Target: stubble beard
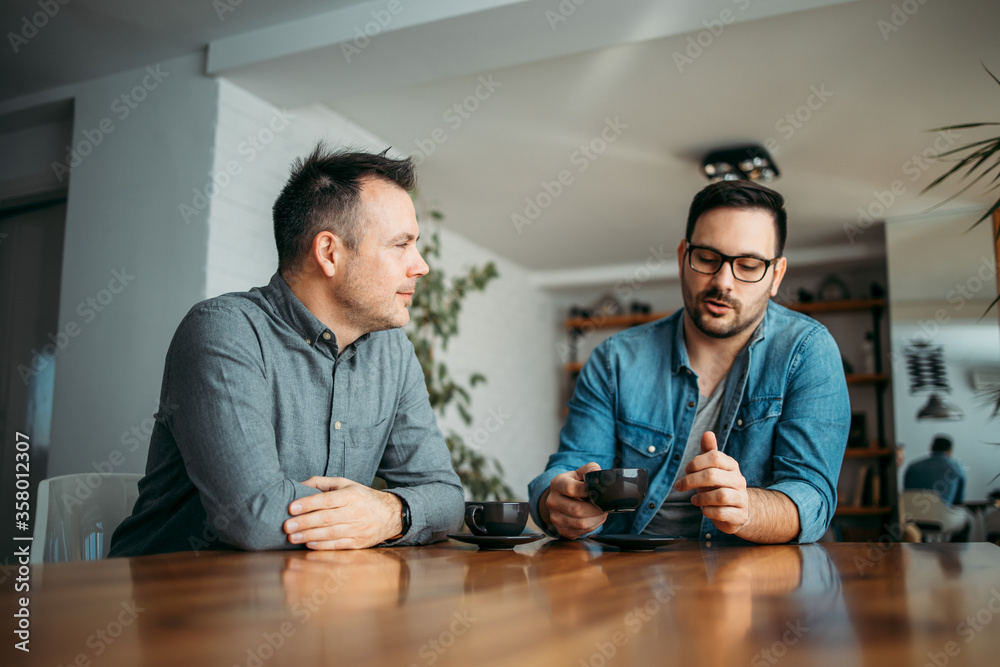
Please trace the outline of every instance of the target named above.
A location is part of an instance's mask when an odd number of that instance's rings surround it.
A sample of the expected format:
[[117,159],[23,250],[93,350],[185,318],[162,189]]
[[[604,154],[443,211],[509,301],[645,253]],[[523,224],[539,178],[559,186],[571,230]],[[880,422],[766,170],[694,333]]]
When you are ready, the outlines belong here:
[[400,308],[396,301],[398,295],[395,291],[386,298],[376,283],[365,278],[364,271],[355,269],[350,263],[345,272],[345,284],[347,288],[338,298],[344,309],[345,316],[356,330],[366,333],[404,327],[410,320],[408,307]]
[[[763,314],[769,300],[770,283],[760,298],[748,305],[732,296],[732,293],[725,293],[714,287],[708,288],[695,296],[686,281],[682,278],[682,293],[685,309],[695,327],[709,338],[724,339],[739,335],[752,326],[756,326]],[[730,311],[720,316],[716,316],[706,310],[702,303],[708,299],[721,302],[731,307]]]

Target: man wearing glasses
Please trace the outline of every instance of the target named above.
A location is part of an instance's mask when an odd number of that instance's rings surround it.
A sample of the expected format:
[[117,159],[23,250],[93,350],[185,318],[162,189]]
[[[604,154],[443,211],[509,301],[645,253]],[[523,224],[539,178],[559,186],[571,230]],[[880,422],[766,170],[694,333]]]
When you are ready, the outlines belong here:
[[[557,452],[550,457],[546,470],[528,485],[534,520],[550,534],[572,539],[597,532],[664,535],[758,543],[813,542],[825,533],[836,509],[836,485],[850,422],[850,407],[840,354],[831,334],[815,320],[772,303],[785,273],[786,214],[781,194],[749,181],[722,181],[705,187],[691,202],[685,237],[677,249],[684,308],[665,319],[619,333],[598,345],[579,375]],[[607,514],[587,501],[583,474],[612,467],[647,468],[649,484],[644,501],[635,512]]]

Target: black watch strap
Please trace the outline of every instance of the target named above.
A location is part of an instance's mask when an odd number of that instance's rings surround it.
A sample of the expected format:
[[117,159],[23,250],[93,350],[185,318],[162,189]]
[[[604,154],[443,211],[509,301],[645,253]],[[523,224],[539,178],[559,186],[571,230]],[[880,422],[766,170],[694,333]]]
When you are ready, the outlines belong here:
[[402,529],[402,533],[400,537],[405,536],[409,531],[412,525],[411,520],[410,509],[407,502],[404,498],[400,497],[402,507],[401,511]]

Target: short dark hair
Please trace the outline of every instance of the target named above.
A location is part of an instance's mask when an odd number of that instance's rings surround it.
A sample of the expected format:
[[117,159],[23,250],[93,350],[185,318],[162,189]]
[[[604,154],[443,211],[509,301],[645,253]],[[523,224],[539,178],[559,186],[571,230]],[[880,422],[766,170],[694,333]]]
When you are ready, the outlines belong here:
[[948,436],[936,436],[932,442],[931,451],[934,453],[941,453],[950,452],[953,447],[953,441]]
[[688,216],[685,239],[690,243],[698,218],[706,212],[718,208],[735,208],[745,210],[762,210],[770,213],[775,222],[776,234],[776,257],[782,256],[787,233],[787,215],[785,210],[783,197],[775,191],[751,181],[737,180],[735,181],[720,181],[709,185],[701,190],[692,201]]
[[354,250],[364,237],[365,230],[361,196],[363,181],[370,178],[383,179],[409,191],[415,187],[416,177],[414,164],[410,158],[398,159],[387,157],[388,150],[376,154],[349,149],[330,150],[321,141],[310,156],[296,160],[292,166],[292,172],[282,191],[273,206],[273,222],[280,272],[284,275],[297,270],[317,234],[323,231],[330,231],[339,237],[349,249]]

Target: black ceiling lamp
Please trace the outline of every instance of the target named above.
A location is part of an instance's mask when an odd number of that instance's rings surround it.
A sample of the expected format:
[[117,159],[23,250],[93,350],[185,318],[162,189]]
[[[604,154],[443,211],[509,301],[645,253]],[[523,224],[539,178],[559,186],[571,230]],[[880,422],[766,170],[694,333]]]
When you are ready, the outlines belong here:
[[762,146],[754,144],[711,151],[703,160],[702,169],[706,177],[713,183],[724,180],[744,180],[770,182],[776,179],[780,173],[771,156]]

